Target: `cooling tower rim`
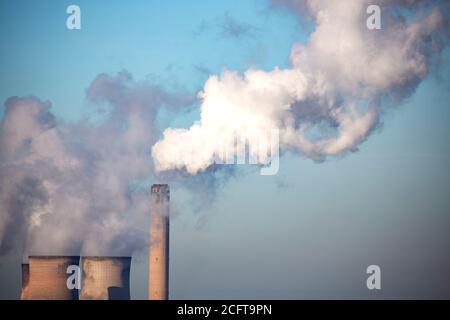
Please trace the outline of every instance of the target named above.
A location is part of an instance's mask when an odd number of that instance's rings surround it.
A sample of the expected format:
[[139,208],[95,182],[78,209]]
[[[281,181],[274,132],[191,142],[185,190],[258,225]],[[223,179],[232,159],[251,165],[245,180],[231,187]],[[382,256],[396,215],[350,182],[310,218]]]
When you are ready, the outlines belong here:
[[30,259],[62,259],[60,258],[69,259],[79,259],[80,257],[81,256],[76,256],[58,255],[41,255],[43,256],[37,255],[27,257]]
[[132,258],[132,256],[81,256],[82,259],[95,260],[131,260]]

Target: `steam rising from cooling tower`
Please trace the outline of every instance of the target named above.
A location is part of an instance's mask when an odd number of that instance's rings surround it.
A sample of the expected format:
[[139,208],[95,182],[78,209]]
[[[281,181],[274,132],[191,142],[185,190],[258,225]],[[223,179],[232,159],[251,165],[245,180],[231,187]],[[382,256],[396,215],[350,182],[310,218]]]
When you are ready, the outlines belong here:
[[169,92],[157,85],[146,82],[135,82],[127,71],[115,75],[99,74],[86,90],[88,101],[92,107],[106,109],[103,122],[95,123],[84,120],[72,123],[58,121],[52,111],[51,103],[32,96],[20,98],[12,97],[6,101],[4,114],[0,126],[0,254],[4,254],[13,249],[24,251],[26,255],[41,255],[49,253],[65,255],[129,256],[136,250],[147,248],[148,241],[146,224],[150,210],[148,188],[145,184],[152,175],[152,165],[149,148],[154,141],[155,130],[154,121],[157,110],[163,108],[176,109],[191,102],[190,96],[183,92]]
[[131,257],[82,257],[82,281],[80,297],[81,300],[130,300],[130,277]]

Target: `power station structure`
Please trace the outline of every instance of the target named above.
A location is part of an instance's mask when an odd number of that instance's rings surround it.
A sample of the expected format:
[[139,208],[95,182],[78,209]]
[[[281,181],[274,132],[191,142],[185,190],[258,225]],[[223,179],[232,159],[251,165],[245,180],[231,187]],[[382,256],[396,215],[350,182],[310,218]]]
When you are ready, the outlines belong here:
[[28,293],[22,292],[26,299],[33,300],[78,300],[78,289],[69,289],[67,283],[68,277],[67,270],[69,266],[75,265],[79,265],[79,256],[29,256],[29,277],[27,289]]
[[[22,288],[20,298],[24,300],[125,300],[130,299],[130,279],[131,257],[80,256],[30,256],[28,264],[24,263],[21,267],[22,273]],[[168,184],[154,184],[151,188],[150,237],[148,289],[148,298],[152,300],[168,300],[169,270],[169,207],[170,193]],[[69,284],[75,278],[78,285],[74,286]],[[79,273],[73,274],[74,270]]]
[[[22,264],[22,283],[21,300],[130,300],[130,275],[131,257],[81,257],[82,267],[80,270],[80,257],[74,256],[29,256],[29,264]],[[81,288],[81,292],[76,286],[73,288],[68,284],[70,275],[82,277]],[[82,275],[72,273],[68,267],[78,267],[78,272],[82,272]]]
[[130,277],[131,257],[96,257],[82,257],[82,278],[80,298],[82,300],[130,300]]
[[148,296],[149,300],[167,300],[169,295],[168,289],[169,281],[169,210],[170,192],[168,184],[154,184],[151,188],[151,202],[150,225],[150,238],[149,261]]

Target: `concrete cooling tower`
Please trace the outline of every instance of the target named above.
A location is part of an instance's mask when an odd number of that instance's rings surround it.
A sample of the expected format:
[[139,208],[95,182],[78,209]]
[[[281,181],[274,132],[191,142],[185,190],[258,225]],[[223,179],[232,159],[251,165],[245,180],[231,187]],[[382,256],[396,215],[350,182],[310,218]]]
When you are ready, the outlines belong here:
[[78,300],[78,289],[69,289],[67,285],[67,279],[71,275],[67,273],[67,268],[71,265],[79,265],[79,256],[29,256],[29,273],[28,292],[25,298],[31,300]]
[[149,261],[149,273],[148,294],[149,300],[168,300],[169,271],[169,201],[170,197],[169,186],[166,184],[154,184],[151,188],[150,238]]
[[20,299],[22,300],[26,300],[28,296],[29,275],[29,264],[23,264],[21,265],[22,277],[22,281],[21,294]]
[[82,257],[82,282],[80,299],[85,300],[130,300],[130,275],[131,257]]

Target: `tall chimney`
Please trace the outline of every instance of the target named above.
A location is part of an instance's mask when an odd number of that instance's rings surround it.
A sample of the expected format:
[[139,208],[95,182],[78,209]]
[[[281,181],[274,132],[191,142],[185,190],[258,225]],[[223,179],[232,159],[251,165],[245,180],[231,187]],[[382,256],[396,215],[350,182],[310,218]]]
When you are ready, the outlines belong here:
[[168,300],[169,269],[169,205],[170,193],[168,184],[154,184],[151,188],[150,238],[149,261],[148,296],[150,300]]
[[112,257],[84,256],[82,259],[82,283],[80,297],[81,300],[130,300],[130,282],[129,284],[130,275],[131,257]]
[[29,276],[28,293],[25,298],[31,300],[78,300],[78,289],[69,289],[67,285],[67,281],[70,274],[67,274],[67,268],[71,265],[79,265],[79,256],[29,256]]

